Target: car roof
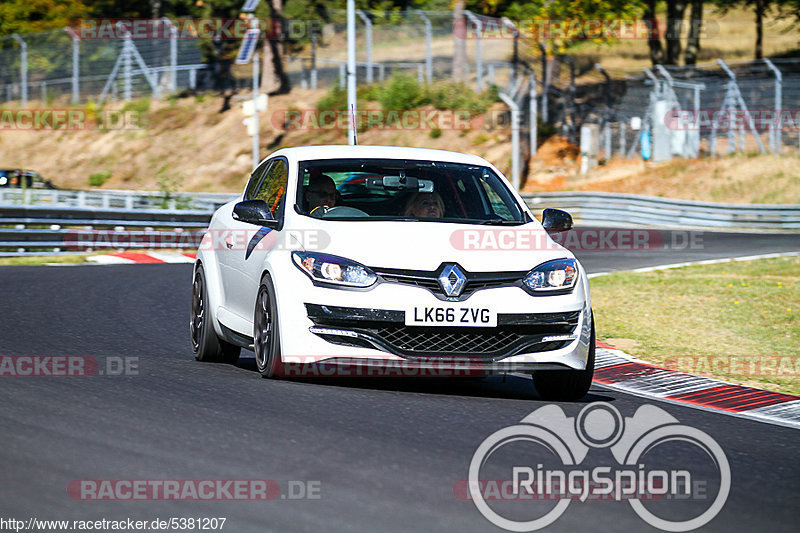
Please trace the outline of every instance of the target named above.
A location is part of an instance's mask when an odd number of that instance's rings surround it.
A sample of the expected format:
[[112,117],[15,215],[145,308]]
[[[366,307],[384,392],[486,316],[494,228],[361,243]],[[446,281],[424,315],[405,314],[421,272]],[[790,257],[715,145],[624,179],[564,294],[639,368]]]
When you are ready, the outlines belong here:
[[278,156],[285,156],[288,160],[301,161],[335,159],[352,159],[357,158],[380,159],[401,159],[471,164],[485,166],[490,165],[487,161],[479,156],[443,150],[409,147],[366,145],[321,145],[284,148],[269,155],[266,159]]

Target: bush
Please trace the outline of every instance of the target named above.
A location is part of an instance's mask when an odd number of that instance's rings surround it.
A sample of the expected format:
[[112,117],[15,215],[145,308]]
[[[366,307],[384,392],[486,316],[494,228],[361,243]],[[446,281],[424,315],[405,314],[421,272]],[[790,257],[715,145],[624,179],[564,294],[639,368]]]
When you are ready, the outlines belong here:
[[111,171],[107,171],[109,170],[103,172],[90,174],[88,181],[89,186],[94,187],[101,187],[112,175]]
[[408,110],[417,108],[428,103],[423,90],[415,78],[406,74],[397,74],[392,77],[378,95],[378,99],[381,105],[384,110]]
[[470,88],[467,84],[460,82],[443,81],[432,84],[426,87],[426,98],[436,109],[445,110],[468,110],[475,114],[484,113],[493,102],[498,98],[496,88],[485,91],[479,94]]
[[340,110],[347,110],[347,90],[339,87],[333,87],[317,102],[316,106],[319,111]]

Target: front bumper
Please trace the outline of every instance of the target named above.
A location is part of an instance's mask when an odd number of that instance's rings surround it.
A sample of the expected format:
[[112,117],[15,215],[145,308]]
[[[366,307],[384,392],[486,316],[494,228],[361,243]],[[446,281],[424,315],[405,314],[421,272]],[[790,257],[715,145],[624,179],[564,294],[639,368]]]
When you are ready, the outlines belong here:
[[588,356],[591,331],[591,313],[588,298],[588,284],[579,283],[572,293],[533,298],[519,287],[504,287],[479,290],[471,295],[465,305],[490,308],[498,314],[497,328],[468,327],[405,326],[405,314],[411,305],[442,306],[443,302],[424,288],[382,283],[369,290],[346,290],[314,286],[298,268],[285,273],[277,284],[278,292],[282,357],[284,364],[322,364],[340,369],[358,367],[361,372],[379,368],[390,370],[394,368],[409,372],[431,370],[475,373],[530,372],[538,370],[585,369]]

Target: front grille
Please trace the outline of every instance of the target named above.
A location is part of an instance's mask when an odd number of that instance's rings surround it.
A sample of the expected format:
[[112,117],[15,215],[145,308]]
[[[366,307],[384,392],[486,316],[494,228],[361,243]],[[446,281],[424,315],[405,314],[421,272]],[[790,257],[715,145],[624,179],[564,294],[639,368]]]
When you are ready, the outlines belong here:
[[[421,271],[400,269],[372,268],[375,273],[385,282],[416,286],[427,289],[440,299],[458,301],[463,300],[476,291],[485,289],[512,286],[521,286],[521,281],[528,272],[497,272],[471,273],[461,269],[466,276],[467,280],[461,294],[458,298],[447,297],[442,290],[438,281],[439,274],[444,267],[442,264],[436,271]],[[450,279],[451,283],[455,283],[455,275],[451,274]]]
[[525,314],[498,314],[498,326],[494,328],[405,326],[402,311],[393,311],[339,308],[306,304],[309,316],[316,326],[343,329],[357,333],[359,337],[355,338],[327,333],[319,335],[328,341],[337,344],[358,347],[368,346],[408,358],[424,357],[449,358],[472,357],[494,360],[517,354],[556,350],[565,346],[571,341],[542,341],[545,336],[575,334],[581,312]]

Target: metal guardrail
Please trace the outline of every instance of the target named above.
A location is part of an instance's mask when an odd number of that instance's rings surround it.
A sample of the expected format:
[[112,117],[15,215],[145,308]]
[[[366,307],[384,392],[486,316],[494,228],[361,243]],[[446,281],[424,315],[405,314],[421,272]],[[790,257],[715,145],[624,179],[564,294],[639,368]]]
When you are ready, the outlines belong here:
[[74,207],[25,206],[0,206],[0,256],[36,255],[94,251],[100,249],[197,249],[211,217],[211,212],[191,210],[174,211],[141,209],[98,209]]
[[103,190],[81,190],[0,188],[0,207],[11,205],[47,205],[53,207],[68,207],[109,209],[116,208],[130,210],[135,209],[196,210],[212,213],[220,206],[235,198],[237,194],[207,193],[168,193],[151,191]]
[[[0,206],[0,256],[25,255],[39,255],[45,253],[67,253],[100,249],[194,249],[198,246],[212,214],[210,210],[184,210],[100,208],[61,206]],[[622,194],[585,192],[524,194],[523,198],[535,211],[548,207],[564,209],[579,223],[598,225],[638,225],[678,228],[692,227],[755,230],[800,230],[800,205],[756,205],[716,204]]]
[[709,203],[626,194],[591,192],[559,192],[522,195],[527,204],[535,211],[550,207],[568,211],[577,222],[586,225],[636,225],[675,228],[697,227],[710,229],[719,228],[746,230],[800,230],[800,205],[742,204]]

